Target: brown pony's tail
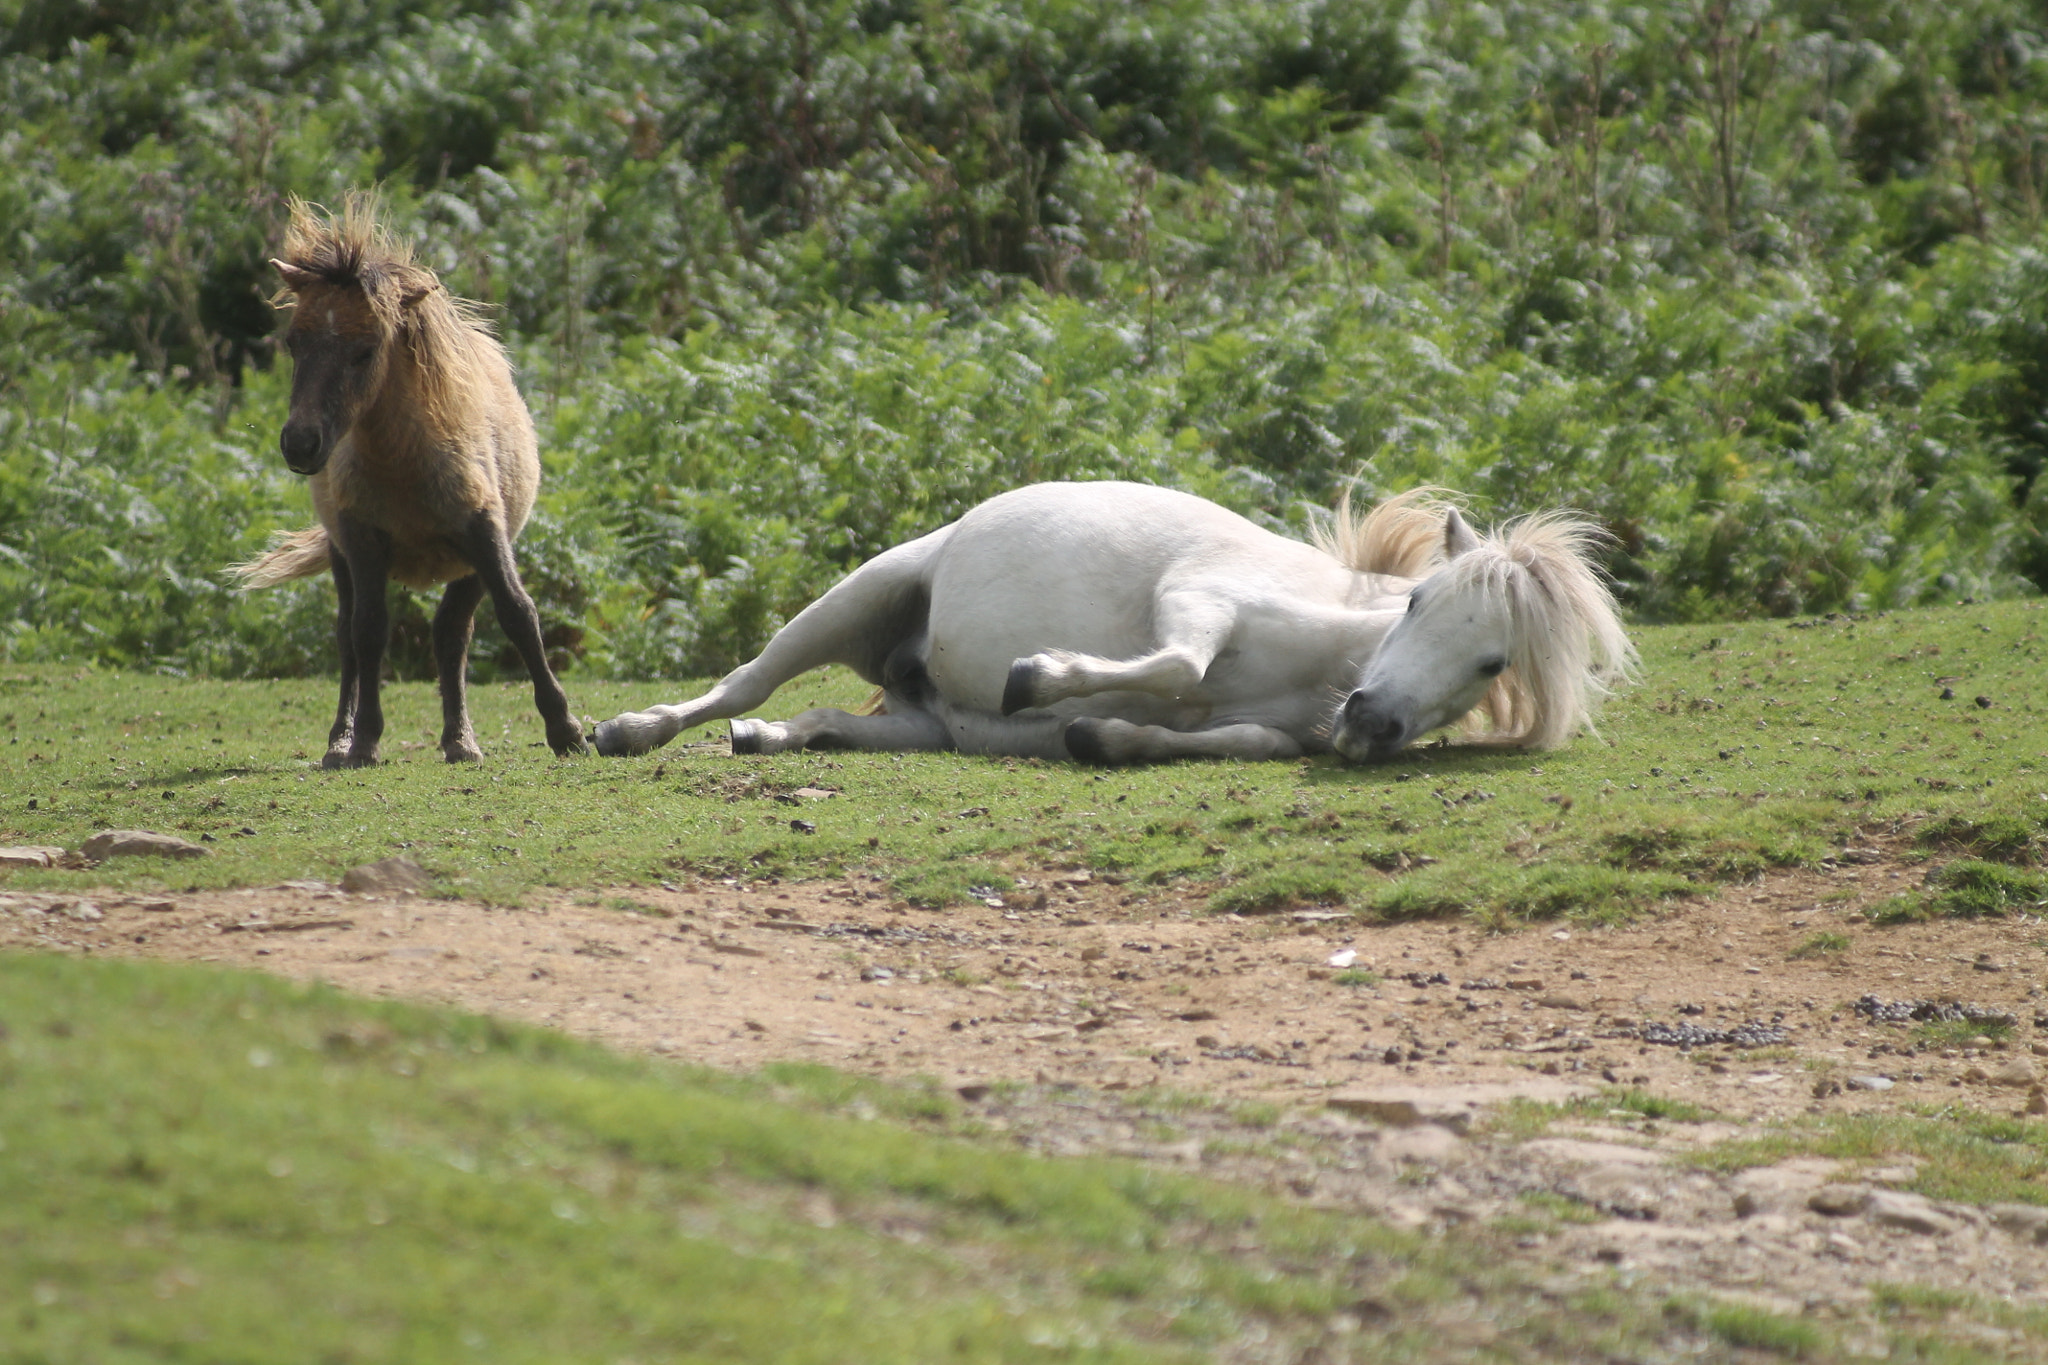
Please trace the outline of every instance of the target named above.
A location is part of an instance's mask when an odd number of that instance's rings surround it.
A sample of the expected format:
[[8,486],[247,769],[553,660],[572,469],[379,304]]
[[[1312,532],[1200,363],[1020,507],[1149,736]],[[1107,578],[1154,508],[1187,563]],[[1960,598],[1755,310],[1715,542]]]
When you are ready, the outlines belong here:
[[330,543],[325,528],[317,524],[297,532],[275,536],[269,550],[256,559],[229,566],[227,572],[239,580],[242,590],[253,590],[320,573],[327,569],[330,562]]

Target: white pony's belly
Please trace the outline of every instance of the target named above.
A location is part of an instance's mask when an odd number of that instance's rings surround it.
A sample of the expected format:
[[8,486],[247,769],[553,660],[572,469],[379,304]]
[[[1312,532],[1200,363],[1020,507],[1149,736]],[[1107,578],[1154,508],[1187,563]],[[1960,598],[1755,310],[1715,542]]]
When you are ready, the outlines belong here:
[[[1161,580],[1191,546],[1215,542],[1214,528],[1187,525],[1185,503],[1240,520],[1186,495],[1128,484],[1038,485],[990,501],[961,519],[932,575],[926,669],[943,696],[956,705],[997,713],[1012,662],[1034,654],[1057,651],[1115,659],[1131,658],[1157,648],[1152,609]],[[1061,714],[1134,716],[1134,709],[1184,710],[1158,698],[1117,691],[1051,707]]]

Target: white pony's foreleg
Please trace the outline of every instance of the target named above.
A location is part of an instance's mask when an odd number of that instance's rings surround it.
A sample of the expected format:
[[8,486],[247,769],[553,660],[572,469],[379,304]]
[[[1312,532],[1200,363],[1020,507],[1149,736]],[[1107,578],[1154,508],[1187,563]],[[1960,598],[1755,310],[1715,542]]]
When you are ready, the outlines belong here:
[[881,554],[841,581],[782,628],[755,659],[732,671],[708,692],[690,701],[622,714],[597,726],[593,739],[598,753],[609,756],[642,754],[705,722],[733,717],[764,703],[784,682],[828,663],[853,664],[873,678],[894,645],[924,628],[924,574],[930,557],[950,532],[950,526]]
[[816,708],[783,722],[735,719],[730,724],[733,754],[773,754],[810,748],[908,752],[945,750],[953,747],[947,727],[931,713],[913,709],[897,713],[859,716],[833,708]]
[[1069,723],[1064,730],[1065,747],[1074,759],[1087,763],[1114,765],[1163,761],[1180,758],[1230,758],[1252,761],[1294,758],[1304,754],[1304,745],[1282,730],[1252,723],[1241,723],[1197,731],[1179,731],[1157,726],[1143,726],[1116,719],[1080,718]]
[[1236,606],[1217,595],[1182,591],[1160,599],[1155,613],[1161,646],[1153,652],[1123,661],[1061,651],[1049,651],[1014,660],[1007,678],[1001,706],[1004,716],[1029,708],[1050,706],[1061,700],[1109,691],[1134,691],[1179,701],[1200,686],[1210,665],[1227,642],[1236,622]]

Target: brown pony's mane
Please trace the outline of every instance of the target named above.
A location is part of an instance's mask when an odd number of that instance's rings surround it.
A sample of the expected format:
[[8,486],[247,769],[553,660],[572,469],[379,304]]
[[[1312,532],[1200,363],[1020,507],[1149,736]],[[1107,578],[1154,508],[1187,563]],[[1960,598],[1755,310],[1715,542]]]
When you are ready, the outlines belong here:
[[[509,372],[509,361],[477,304],[450,294],[432,270],[415,263],[410,246],[390,233],[377,219],[379,204],[375,194],[350,191],[338,215],[293,196],[289,202],[290,217],[282,246],[283,261],[318,276],[323,286],[359,292],[377,320],[387,345],[395,340],[405,344],[418,374],[417,398],[428,423],[446,430],[460,429],[491,401],[490,384],[493,375]],[[281,304],[296,301],[297,293],[288,288],[278,297]]]
[[1361,513],[1354,511],[1350,490],[1345,491],[1331,521],[1312,526],[1312,543],[1354,571],[1410,578],[1422,578],[1444,563],[1444,515],[1455,506],[1445,489],[1423,486],[1392,496]]

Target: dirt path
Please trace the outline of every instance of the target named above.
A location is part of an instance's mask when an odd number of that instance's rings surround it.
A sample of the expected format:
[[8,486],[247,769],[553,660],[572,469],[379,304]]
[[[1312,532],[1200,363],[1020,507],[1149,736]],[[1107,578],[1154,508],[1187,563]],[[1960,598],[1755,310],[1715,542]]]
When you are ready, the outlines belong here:
[[[959,1090],[988,1126],[1042,1151],[1102,1151],[1184,1164],[1416,1225],[1471,1224],[1566,1275],[1630,1274],[1793,1312],[1869,1318],[1873,1285],[1919,1283],[2026,1303],[2048,1292],[2048,1249],[2032,1222],[1888,1191],[1913,1177],[1909,1163],[1852,1170],[1811,1158],[1728,1177],[1686,1166],[1682,1154],[1740,1130],[1818,1112],[1895,1111],[1956,1101],[1992,1114],[2048,1111],[2035,1078],[2048,1073],[2048,931],[2033,921],[1967,922],[1871,929],[1849,915],[1920,874],[1882,859],[1727,889],[1653,924],[1614,930],[1549,929],[1495,937],[1443,922],[1370,928],[1319,910],[1250,919],[1199,914],[1189,902],[1083,873],[1054,874],[995,903],[928,912],[892,903],[879,883],[636,888],[502,909],[465,902],[349,895],[319,884],[169,897],[0,894],[0,945],[229,963],[556,1026],[612,1044],[740,1070],[788,1058],[895,1077],[928,1076]],[[1713,1110],[1714,1123],[1659,1123],[1619,1110],[1527,1142],[1472,1120],[1490,1100],[1590,1095],[1609,1083]],[[1853,1007],[1860,999],[1964,1002],[2014,1018],[2008,1041],[1980,1048],[1914,1046],[1916,1024],[1874,1022]],[[1734,1031],[1734,1041],[1679,1047],[1651,1028]],[[1809,1208],[1816,1190],[1847,1180],[1846,1214]],[[1974,1321],[1980,1344],[2026,1353],[2033,1345]],[[1847,949],[1789,957],[1824,930],[1849,936]],[[1573,1209],[1567,1221],[1522,1217],[1537,1207]]]

